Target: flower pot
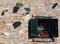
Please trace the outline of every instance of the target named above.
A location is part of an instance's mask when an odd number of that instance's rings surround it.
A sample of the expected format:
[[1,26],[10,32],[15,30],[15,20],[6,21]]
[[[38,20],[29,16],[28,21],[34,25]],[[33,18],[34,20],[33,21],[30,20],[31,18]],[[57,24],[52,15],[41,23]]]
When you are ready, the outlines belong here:
[[13,25],[14,29],[15,29],[21,25],[21,22],[19,21],[17,21],[13,23]]
[[16,5],[13,9],[13,13],[17,13],[17,12],[19,9]]
[[13,9],[13,13],[17,13],[17,12],[21,6],[22,6],[24,5],[18,2],[17,4],[16,2],[16,5]]
[[41,36],[48,36],[48,34],[44,33],[42,33]]

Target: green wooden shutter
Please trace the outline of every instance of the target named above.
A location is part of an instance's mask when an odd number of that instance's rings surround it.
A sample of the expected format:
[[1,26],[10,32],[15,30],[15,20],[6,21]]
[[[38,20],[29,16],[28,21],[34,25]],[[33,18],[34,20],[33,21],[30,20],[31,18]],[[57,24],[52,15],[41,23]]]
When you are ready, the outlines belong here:
[[30,27],[29,25],[29,34],[31,38],[32,36],[32,38],[37,36],[37,20],[35,19],[31,19],[29,23]]
[[50,36],[53,37],[58,37],[58,19],[54,19],[50,20]]

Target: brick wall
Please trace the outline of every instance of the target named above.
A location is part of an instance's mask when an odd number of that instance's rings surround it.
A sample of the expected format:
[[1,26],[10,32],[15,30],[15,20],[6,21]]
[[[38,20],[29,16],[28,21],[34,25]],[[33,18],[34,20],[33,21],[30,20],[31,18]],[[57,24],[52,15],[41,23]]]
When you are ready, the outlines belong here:
[[[60,44],[60,0],[0,0],[0,44]],[[59,30],[59,37],[55,39],[55,42],[32,42],[32,39],[28,39],[28,20],[33,16],[31,15],[36,16],[56,16],[54,17],[58,18],[58,24],[59,28],[58,26]],[[13,28],[12,24],[20,18],[22,14],[26,14],[25,13],[24,7],[30,7],[31,10],[29,15],[23,16],[20,21],[22,22],[21,26],[20,26],[15,29]],[[15,3],[19,2],[23,4],[23,7],[19,9],[20,10],[16,13],[13,13],[13,7],[17,4]],[[6,10],[7,8],[8,12],[5,12],[4,16],[1,16],[2,11],[5,10]],[[52,9],[52,6],[55,4],[53,3],[58,3],[58,4],[55,9]],[[34,39],[37,40],[50,40],[48,39]],[[6,23],[1,23],[4,22]],[[22,32],[21,33],[21,31],[22,31]],[[4,33],[4,34],[3,35],[3,33]],[[7,33],[9,34],[6,34]]]

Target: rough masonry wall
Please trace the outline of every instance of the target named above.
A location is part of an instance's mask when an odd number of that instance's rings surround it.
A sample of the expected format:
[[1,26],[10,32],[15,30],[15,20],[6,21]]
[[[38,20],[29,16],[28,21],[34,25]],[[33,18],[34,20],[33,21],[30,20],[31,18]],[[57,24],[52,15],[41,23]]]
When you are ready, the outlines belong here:
[[[0,44],[60,44],[60,0],[0,0]],[[59,30],[59,37],[55,39],[57,41],[53,42],[32,42],[32,39],[28,39],[28,20],[33,16],[31,15],[36,16],[53,16],[54,18],[54,16],[58,18],[58,24],[59,28],[58,26]],[[21,15],[25,13],[24,7],[30,7],[31,11],[30,10],[30,14],[27,15],[22,17],[20,21],[22,22],[21,26],[20,26],[15,29],[13,28],[12,24],[16,21],[21,17]],[[17,4],[15,3],[19,2],[23,4],[23,8],[22,6],[17,13],[13,13],[13,7]],[[53,3],[58,3],[58,4],[55,9],[52,9],[52,6],[55,4]],[[8,12],[4,12],[6,13],[2,16],[1,15],[2,11],[5,10],[6,10],[7,8]],[[6,36],[6,33],[10,33],[8,34]],[[3,34],[1,33],[5,33],[5,35]],[[41,39],[39,40],[43,40],[45,39]],[[4,23],[1,22],[6,22]],[[45,40],[47,40],[46,38]],[[22,32],[21,33],[21,31],[22,31]],[[38,39],[37,38],[37,40],[38,40]],[[49,40],[49,39],[48,38],[48,40]]]

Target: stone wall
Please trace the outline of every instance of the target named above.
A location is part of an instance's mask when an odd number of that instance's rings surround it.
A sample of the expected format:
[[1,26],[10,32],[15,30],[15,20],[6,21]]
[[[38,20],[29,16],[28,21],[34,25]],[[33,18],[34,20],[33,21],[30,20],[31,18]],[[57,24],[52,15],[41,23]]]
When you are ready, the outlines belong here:
[[[0,0],[0,44],[60,44],[60,0]],[[59,37],[55,39],[55,42],[32,42],[32,39],[28,39],[28,20],[33,16],[31,15],[36,16],[52,16],[58,18],[58,24],[59,28],[58,26],[59,30]],[[30,10],[30,14],[27,15],[22,17],[21,20],[18,20],[21,21],[22,22],[21,26],[20,26],[15,29],[14,29],[12,24],[16,21],[19,21],[17,20],[21,17],[21,15],[25,14],[24,6],[25,7],[30,7],[31,11]],[[22,6],[17,13],[13,13],[13,7],[17,4],[15,3],[19,2],[23,4],[23,8]],[[52,6],[55,4],[53,3],[58,3],[58,4],[55,9],[52,9]],[[6,13],[2,16],[1,15],[2,11],[5,10],[6,10],[7,8],[8,12],[4,12]],[[37,40],[51,40],[49,39],[34,39]],[[3,23],[4,22],[6,23]]]

